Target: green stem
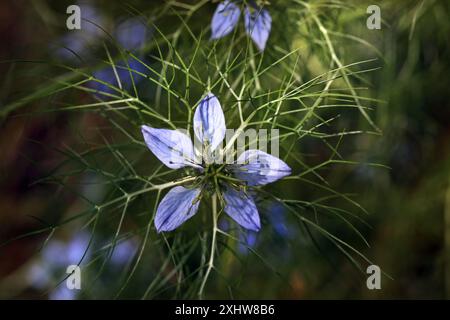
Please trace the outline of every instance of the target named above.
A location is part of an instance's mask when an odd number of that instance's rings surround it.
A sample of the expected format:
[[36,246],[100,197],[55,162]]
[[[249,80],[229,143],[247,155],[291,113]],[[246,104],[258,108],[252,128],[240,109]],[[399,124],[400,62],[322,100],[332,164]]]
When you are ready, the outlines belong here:
[[204,296],[203,295],[204,288],[209,277],[211,271],[214,266],[214,259],[216,243],[217,225],[217,195],[215,192],[212,197],[212,204],[213,226],[213,230],[212,237],[211,250],[210,257],[208,263],[207,270],[204,277],[199,290],[198,294],[200,299]]

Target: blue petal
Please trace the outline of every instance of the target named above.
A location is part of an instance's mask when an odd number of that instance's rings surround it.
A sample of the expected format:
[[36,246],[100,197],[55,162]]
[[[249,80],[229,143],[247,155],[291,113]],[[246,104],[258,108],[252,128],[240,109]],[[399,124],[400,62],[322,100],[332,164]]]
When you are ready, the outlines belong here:
[[243,192],[241,191],[237,191],[232,188],[228,188],[223,195],[226,205],[224,210],[228,215],[240,225],[245,228],[251,230],[255,231],[259,231],[260,227],[260,220],[257,208],[252,198]]
[[220,3],[217,8],[214,14],[212,19],[211,26],[212,34],[211,39],[218,39],[227,35],[234,29],[239,19],[240,13],[239,7],[235,4],[227,0]]
[[197,212],[199,204],[198,197],[200,193],[200,189],[188,189],[181,186],[176,186],[170,190],[160,203],[157,210],[155,218],[155,225],[158,232],[165,231],[171,231],[175,229],[191,217]]
[[271,183],[284,177],[291,174],[291,168],[284,162],[278,158],[259,150],[247,150],[241,154],[237,160],[238,165],[234,167],[233,172],[237,178],[246,181],[248,185],[252,186],[259,185],[263,185]]
[[225,136],[226,128],[224,115],[219,101],[212,93],[208,93],[206,97],[201,101],[194,114],[194,131],[197,138],[203,143],[211,146],[211,150],[215,150],[217,147],[223,140]]
[[252,39],[260,51],[264,50],[270,33],[272,20],[270,15],[267,10],[263,9],[251,8],[253,9],[246,8],[244,17],[245,23],[245,28],[247,33]]
[[157,129],[143,125],[141,128],[146,144],[156,157],[168,167],[172,169],[176,169],[187,166],[200,167],[194,163],[194,153],[191,139],[185,134],[177,130]]

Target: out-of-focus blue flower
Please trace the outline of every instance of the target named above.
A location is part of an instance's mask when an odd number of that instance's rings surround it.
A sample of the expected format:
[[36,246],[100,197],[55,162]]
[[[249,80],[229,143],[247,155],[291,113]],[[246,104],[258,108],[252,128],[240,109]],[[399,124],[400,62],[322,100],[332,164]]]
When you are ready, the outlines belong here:
[[[264,51],[271,30],[272,18],[267,10],[259,7],[252,1],[246,7],[244,13],[244,23],[246,32],[251,38],[260,51]],[[230,0],[226,0],[219,4],[213,16],[211,24],[211,33],[212,31],[211,39],[219,39],[231,33],[236,26],[238,22],[241,11],[238,6]]]
[[32,287],[40,289],[47,287],[51,280],[51,278],[47,269],[40,263],[34,263],[30,268],[28,271],[27,278]]
[[82,57],[84,52],[86,51],[87,44],[86,40],[82,35],[82,34],[77,31],[72,31],[66,34],[60,38],[54,43],[51,44],[51,48],[53,51],[55,56],[61,59],[66,60],[72,60],[78,57]]
[[[107,67],[94,72],[93,76],[97,79],[118,88],[128,90],[133,87],[133,83],[137,84],[145,78],[138,73],[146,74],[148,70],[143,63],[132,57],[130,59],[117,61],[115,65],[116,74],[112,66]],[[115,30],[115,36],[117,41],[123,48],[136,54],[142,47],[148,39],[150,32],[147,26],[138,17],[134,17],[126,20],[119,24]],[[119,93],[107,85],[97,81],[92,81],[88,85],[97,91],[112,94],[117,94]],[[143,62],[145,59],[141,57],[137,58]]]
[[52,300],[75,300],[78,292],[77,290],[71,290],[69,289],[62,283],[52,291],[49,294],[49,299]]
[[45,263],[53,267],[66,267],[69,265],[74,265],[78,264],[85,253],[89,242],[89,235],[86,233],[79,233],[67,243],[57,240],[50,241],[44,248],[42,252],[42,257]]
[[[31,286],[38,289],[42,289],[54,285],[62,279],[53,279],[54,274],[59,274],[65,271],[69,265],[78,265],[84,256],[84,261],[90,257],[90,251],[87,252],[90,236],[87,232],[81,232],[72,237],[67,243],[59,240],[52,240],[42,249],[40,260],[32,265],[27,276],[29,282]],[[69,290],[63,282],[49,294],[49,298],[56,300],[67,300],[74,299],[77,294],[77,290]]]
[[257,233],[253,231],[246,230],[239,233],[239,242],[238,249],[241,254],[248,254],[250,248],[254,248],[256,246],[257,240]]
[[[238,243],[237,247],[238,251],[242,254],[248,254],[249,248],[253,248],[257,245],[258,236],[257,232],[248,230],[240,229],[238,231]],[[224,218],[219,220],[218,225],[219,229],[226,232],[230,230],[230,226],[228,220]]]
[[104,19],[98,10],[94,6],[84,3],[79,3],[81,14],[81,31],[82,31],[91,36],[96,36],[98,37],[103,36],[103,32],[100,27],[103,25]]
[[[106,84],[119,88],[122,87],[122,89],[129,90],[134,83],[135,85],[142,81],[145,77],[139,73],[146,74],[148,71],[144,64],[133,58],[131,58],[125,62],[120,61],[115,65],[116,75],[112,66],[93,72],[94,77],[102,82],[96,81],[94,80],[89,82],[90,87],[100,92],[112,94],[119,94],[118,92]],[[101,83],[103,82],[107,83],[107,84]]]
[[276,234],[283,238],[292,239],[295,235],[295,229],[291,227],[286,219],[286,210],[284,206],[279,203],[273,203],[269,208],[267,216]]
[[132,51],[136,51],[142,48],[148,38],[150,33],[148,26],[141,21],[138,17],[134,17],[124,21],[118,25],[115,31],[115,37],[117,41],[124,49]]
[[84,3],[77,3],[80,8],[81,20],[81,30],[70,30],[55,42],[51,44],[51,48],[54,52],[55,56],[61,59],[68,60],[76,59],[77,56],[82,57],[88,55],[90,52],[89,47],[96,44],[101,37],[103,37],[103,32],[99,26],[102,26],[104,20],[95,7]]
[[113,253],[111,257],[111,263],[116,266],[121,266],[125,264],[130,261],[135,254],[137,250],[137,246],[134,240],[132,239],[127,239],[127,240],[117,243],[114,249]]
[[222,230],[223,231],[228,231],[230,227],[228,220],[224,218],[223,218],[218,221],[218,228]]
[[[199,179],[204,182],[189,188],[181,186],[176,186],[169,191],[158,206],[155,218],[155,225],[158,232],[174,230],[197,212],[200,200],[207,184],[209,177],[207,172],[210,167],[207,160],[199,162],[194,155],[194,147],[190,139],[186,134],[176,130],[158,129],[143,125],[142,132],[146,144],[156,157],[169,168],[176,169],[188,166],[199,170]],[[239,181],[232,185],[228,180],[219,177],[217,183],[221,185],[220,192],[225,204],[224,211],[241,226],[249,230],[258,231],[260,227],[260,217],[252,196],[241,187],[263,185],[273,182],[290,174],[291,170],[288,165],[279,159],[259,150],[249,150],[242,153],[235,164],[225,165],[223,170],[233,179]],[[224,115],[219,101],[212,93],[208,93],[196,109],[193,121],[194,132],[198,140],[203,143],[204,149],[213,151],[217,149],[225,137],[226,128]]]

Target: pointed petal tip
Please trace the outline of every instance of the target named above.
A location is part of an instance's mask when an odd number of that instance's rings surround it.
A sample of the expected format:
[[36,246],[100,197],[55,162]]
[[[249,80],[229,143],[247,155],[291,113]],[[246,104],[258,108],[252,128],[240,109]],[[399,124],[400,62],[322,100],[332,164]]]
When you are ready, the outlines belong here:
[[291,174],[292,170],[284,161],[263,151],[251,149],[242,153],[238,158],[237,163],[239,166],[234,169],[234,173],[236,177],[245,181],[246,181],[249,186],[264,185],[271,183]]
[[241,191],[235,190],[231,188],[227,188],[227,189],[223,195],[226,205],[224,211],[236,222],[241,226],[246,229],[254,231],[259,231],[261,227],[260,223],[260,219],[259,215],[258,210],[251,196],[248,195]]
[[212,34],[210,38],[210,42],[211,41],[217,40],[222,38],[224,36]]
[[143,134],[147,133],[152,134],[154,130],[154,128],[147,125],[141,125],[141,131]]
[[259,43],[255,43],[260,53],[261,51],[261,53],[264,52],[266,45],[266,43],[261,44]]
[[259,220],[258,223],[252,226],[248,226],[250,227],[246,229],[256,232],[259,232],[261,228],[261,227]]
[[159,225],[156,224],[156,220],[155,222],[155,227],[157,234],[161,234],[163,232],[168,232],[173,231],[173,229],[169,230],[164,228],[163,226]]

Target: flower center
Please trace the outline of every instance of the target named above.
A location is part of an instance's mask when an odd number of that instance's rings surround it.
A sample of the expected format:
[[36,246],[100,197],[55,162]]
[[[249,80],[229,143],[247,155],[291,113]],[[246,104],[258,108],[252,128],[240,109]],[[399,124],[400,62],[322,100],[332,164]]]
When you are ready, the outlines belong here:
[[201,183],[205,189],[213,193],[214,192],[220,193],[224,190],[225,186],[233,186],[237,188],[246,184],[232,175],[234,174],[228,170],[228,166],[221,164],[217,164],[213,163],[206,166],[204,171],[201,177]]
[[205,170],[203,174],[203,178],[205,183],[212,183],[213,185],[219,182],[224,175],[223,176],[224,171],[224,167],[223,165],[213,164],[215,163],[206,165]]

